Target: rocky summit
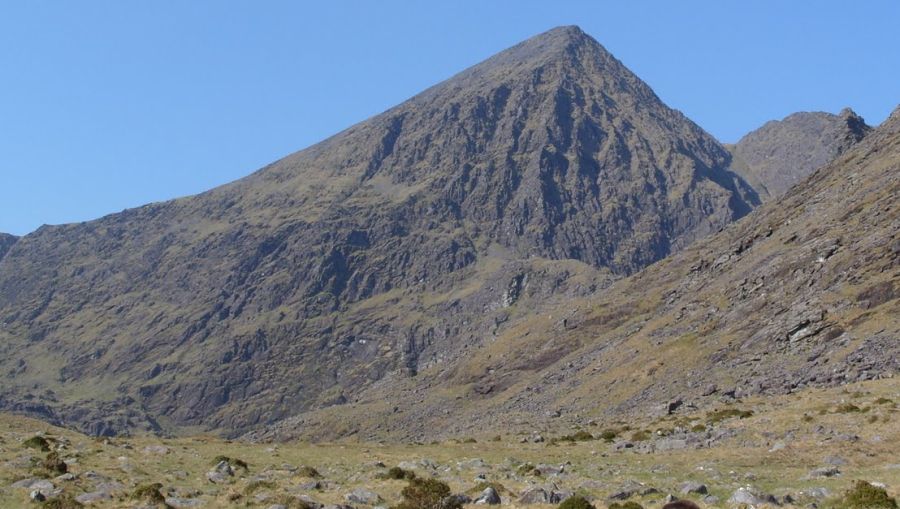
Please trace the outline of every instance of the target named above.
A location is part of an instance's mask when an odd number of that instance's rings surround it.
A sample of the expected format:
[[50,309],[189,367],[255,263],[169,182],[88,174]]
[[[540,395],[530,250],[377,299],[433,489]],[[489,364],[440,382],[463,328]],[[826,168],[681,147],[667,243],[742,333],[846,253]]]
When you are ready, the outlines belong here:
[[801,122],[805,150],[822,152],[807,172],[836,159],[790,190],[782,201],[752,211],[779,189],[769,177],[792,165],[797,152],[774,149],[769,167],[753,156],[783,132],[771,127],[759,142],[742,140],[731,152],[679,112],[664,105],[651,89],[580,28],[561,27],[531,38],[423,92],[398,106],[232,183],[192,197],[136,208],[85,223],[42,227],[0,252],[0,407],[98,435],[208,431],[257,439],[358,437],[415,440],[507,427],[524,429],[651,410],[668,413],[711,401],[885,376],[896,370],[896,342],[897,137],[890,122],[866,136]]
[[778,198],[814,171],[823,166],[860,141],[871,129],[862,118],[847,107],[837,115],[823,112],[801,112],[792,114],[780,121],[771,121],[745,136],[729,149],[733,156],[732,169],[753,185],[763,200]]

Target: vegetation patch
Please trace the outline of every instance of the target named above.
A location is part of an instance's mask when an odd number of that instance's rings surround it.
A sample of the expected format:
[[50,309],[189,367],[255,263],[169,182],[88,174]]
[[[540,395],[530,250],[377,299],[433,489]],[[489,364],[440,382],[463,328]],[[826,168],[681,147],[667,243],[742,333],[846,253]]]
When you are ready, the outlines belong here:
[[84,507],[84,505],[77,501],[71,494],[63,493],[56,497],[47,500],[42,503],[40,507],[43,509],[80,509]]
[[855,481],[851,489],[846,492],[842,498],[831,505],[835,509],[839,508],[844,509],[897,509],[898,505],[896,500],[888,495],[885,489],[871,484],[865,481]]
[[402,501],[392,509],[461,509],[462,505],[460,501],[450,497],[451,491],[448,485],[440,480],[431,478],[428,479],[416,478],[409,481],[409,485],[401,491]]
[[297,470],[296,475],[307,478],[318,479],[322,477],[320,473],[314,468],[310,466],[302,466]]
[[726,408],[713,411],[707,413],[707,421],[712,424],[718,423],[731,418],[737,418],[742,419],[751,417],[754,413],[749,410],[742,410],[734,408]]
[[389,469],[383,474],[379,477],[386,479],[401,480],[411,480],[416,478],[416,474],[412,471],[406,470],[398,466],[394,466]]
[[65,474],[68,470],[67,464],[62,460],[57,452],[54,451],[49,453],[43,462],[42,467],[48,471],[57,474]]
[[577,495],[565,499],[559,506],[558,505],[559,509],[596,509],[585,497]]
[[140,485],[133,490],[131,497],[132,499],[137,500],[151,504],[165,504],[165,498],[161,492],[162,487],[162,483],[152,483],[150,484],[146,484]]
[[22,442],[24,446],[30,448],[37,449],[41,451],[46,452],[50,450],[50,445],[49,441],[45,438],[40,436],[34,436]]

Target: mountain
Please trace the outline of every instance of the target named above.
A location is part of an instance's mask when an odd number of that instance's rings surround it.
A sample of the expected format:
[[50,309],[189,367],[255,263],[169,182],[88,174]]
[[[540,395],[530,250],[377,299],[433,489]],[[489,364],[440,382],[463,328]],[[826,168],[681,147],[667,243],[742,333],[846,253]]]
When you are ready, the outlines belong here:
[[8,234],[4,233],[0,233],[0,260],[2,260],[5,255],[12,246],[18,239],[18,237]]
[[864,120],[848,107],[836,115],[823,112],[801,112],[792,114],[780,121],[770,121],[758,129],[746,135],[734,145],[728,147],[733,157],[732,169],[752,185],[762,199],[766,200],[780,197],[792,186],[860,141],[871,129]]
[[[679,112],[664,105],[651,89],[578,27],[560,27],[518,44],[389,110],[235,182],[192,197],[144,206],[85,223],[43,227],[17,241],[0,265],[0,369],[8,375],[0,390],[0,407],[71,425],[95,435],[144,429],[164,432],[203,429],[234,435],[307,411],[351,404],[365,387],[401,385],[428,369],[457,365],[508,332],[516,321],[554,303],[592,295],[747,214],[760,201],[751,187],[727,169],[731,158],[723,146]],[[554,362],[553,353],[534,367]]]
[[596,422],[633,423],[650,417],[726,404],[739,411],[745,397],[788,394],[812,387],[891,377],[900,374],[900,188],[900,108],[857,145],[789,190],[778,202],[768,203],[726,229],[602,290],[548,305],[532,313],[515,317],[496,338],[453,364],[422,371],[416,378],[376,383],[363,390],[355,403],[306,413],[246,435],[253,440],[353,436],[364,440],[394,437],[416,440],[433,437],[485,435],[502,429],[504,433],[556,432]]

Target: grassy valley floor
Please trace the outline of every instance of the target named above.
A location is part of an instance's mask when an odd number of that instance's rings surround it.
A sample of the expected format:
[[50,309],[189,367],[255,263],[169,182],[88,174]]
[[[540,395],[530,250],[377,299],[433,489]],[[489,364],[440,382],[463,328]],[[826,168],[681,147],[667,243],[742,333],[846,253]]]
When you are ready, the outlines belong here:
[[787,396],[724,402],[713,410],[678,409],[673,415],[644,421],[599,423],[582,429],[541,430],[539,434],[462,437],[454,441],[430,444],[348,443],[299,443],[259,444],[227,441],[214,437],[160,438],[151,436],[96,439],[20,416],[0,415],[0,508],[41,507],[29,498],[36,491],[47,497],[47,507],[65,507],[60,501],[77,499],[89,507],[151,507],[154,501],[174,507],[302,507],[305,503],[344,504],[359,508],[397,505],[407,481],[388,478],[389,468],[398,466],[421,477],[435,477],[447,483],[454,492],[476,498],[489,483],[498,490],[504,506],[551,507],[550,503],[526,504],[522,497],[534,499],[536,486],[550,493],[583,495],[600,509],[628,499],[648,508],[661,506],[667,495],[694,500],[704,507],[731,507],[734,491],[747,487],[758,494],[771,494],[782,507],[841,506],[837,499],[856,479],[883,484],[890,496],[900,496],[900,381],[898,377],[827,389],[814,389]]

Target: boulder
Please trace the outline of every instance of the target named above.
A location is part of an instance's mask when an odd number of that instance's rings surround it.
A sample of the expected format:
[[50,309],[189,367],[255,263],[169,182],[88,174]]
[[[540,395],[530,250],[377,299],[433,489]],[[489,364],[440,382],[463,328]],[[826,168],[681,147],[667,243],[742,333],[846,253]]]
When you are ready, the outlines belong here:
[[82,494],[75,497],[75,500],[80,503],[85,505],[89,505],[106,501],[111,499],[112,497],[109,492],[100,490]]
[[550,494],[545,489],[538,487],[525,490],[518,500],[519,504],[527,505],[530,504],[545,504],[550,503]]
[[736,505],[744,504],[751,507],[756,507],[765,504],[778,505],[778,501],[773,495],[764,493],[752,487],[743,487],[738,489],[733,493],[728,502],[731,504]]
[[501,503],[501,499],[499,495],[495,489],[491,487],[487,487],[473,502],[478,505],[497,505]]
[[698,482],[686,482],[681,485],[680,490],[681,494],[687,495],[688,494],[697,494],[704,495],[708,494],[708,489],[706,485]]
[[375,505],[382,501],[382,498],[376,493],[370,490],[363,488],[357,488],[345,495],[345,499],[349,502],[368,505]]
[[192,498],[166,497],[165,502],[166,504],[174,509],[189,509],[198,507],[202,507],[204,505],[204,501],[200,499]]

